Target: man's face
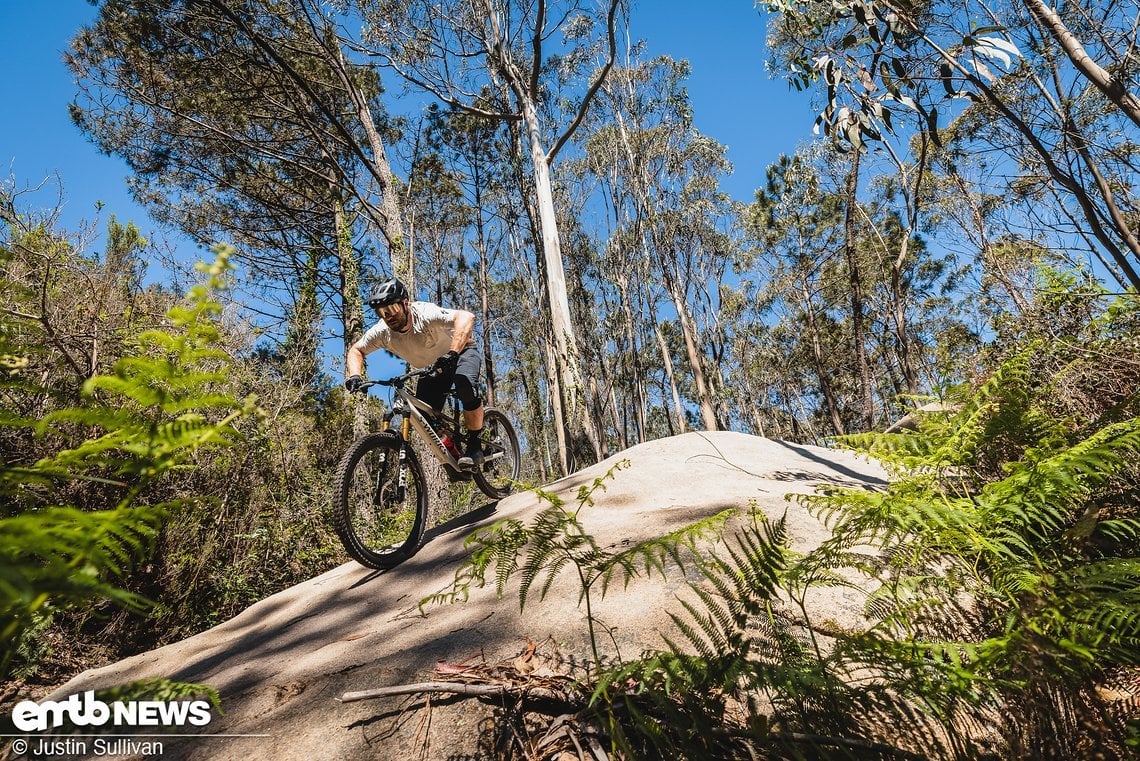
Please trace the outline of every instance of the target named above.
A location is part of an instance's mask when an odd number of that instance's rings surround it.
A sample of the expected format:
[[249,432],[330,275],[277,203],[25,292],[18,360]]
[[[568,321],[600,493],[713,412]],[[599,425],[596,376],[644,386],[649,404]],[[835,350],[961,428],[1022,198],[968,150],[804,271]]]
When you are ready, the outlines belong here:
[[376,308],[377,315],[383,320],[390,330],[397,332],[405,332],[408,326],[409,316],[408,301],[404,300]]

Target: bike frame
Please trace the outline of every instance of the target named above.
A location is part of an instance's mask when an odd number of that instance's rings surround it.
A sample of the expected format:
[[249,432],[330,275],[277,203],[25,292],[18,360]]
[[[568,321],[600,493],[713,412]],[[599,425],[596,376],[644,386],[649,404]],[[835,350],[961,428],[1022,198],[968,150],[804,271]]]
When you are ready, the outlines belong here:
[[[383,430],[391,430],[393,418],[401,417],[399,429],[401,437],[406,444],[409,440],[413,429],[426,443],[433,456],[446,468],[457,477],[463,480],[470,479],[470,472],[460,468],[457,459],[448,451],[439,435],[429,421],[441,418],[432,407],[418,398],[406,388],[405,383],[412,378],[421,377],[429,374],[428,370],[417,370],[387,381],[370,381],[365,383],[364,388],[374,385],[388,386],[392,388],[395,399],[383,417]],[[493,460],[503,456],[499,451],[488,456],[487,460]],[[458,414],[453,425],[458,433]],[[449,402],[455,402],[449,393],[448,398]]]
[[434,419],[437,415],[432,407],[416,397],[402,385],[392,387],[396,398],[384,416],[386,428],[390,428],[392,417],[401,416],[400,432],[402,438],[406,443],[410,438],[412,428],[427,444],[434,457],[443,464],[458,472],[462,473],[455,458],[448,452],[439,435],[429,421],[429,416]]

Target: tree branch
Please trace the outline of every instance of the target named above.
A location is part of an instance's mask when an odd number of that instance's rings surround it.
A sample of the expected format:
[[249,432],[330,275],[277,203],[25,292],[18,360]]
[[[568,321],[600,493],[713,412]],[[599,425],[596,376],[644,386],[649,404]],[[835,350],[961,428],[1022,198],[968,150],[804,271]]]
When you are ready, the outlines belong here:
[[1055,11],[1040,0],[1023,0],[1024,5],[1058,43],[1079,72],[1117,106],[1135,125],[1140,126],[1140,99],[1125,89],[1123,83],[1114,77],[1092,59],[1077,38],[1068,29]]
[[[1073,195],[1084,212],[1097,240],[1108,250],[1132,286],[1140,289],[1140,277],[1119,248],[1114,244],[1101,224],[1099,212],[1086,192],[1072,176],[1062,171],[1055,161],[1052,152],[1042,142],[1026,122],[1022,119],[980,78],[968,70],[953,56],[932,40],[913,19],[895,4],[888,2],[888,7],[906,22],[907,26],[938,54],[944,62],[953,68],[976,88],[988,103],[998,110],[1003,117],[1008,120],[1034,149],[1045,166],[1050,176]],[[1140,257],[1140,248],[1129,248],[1134,256]],[[1123,230],[1118,231],[1125,243],[1130,243]]]
[[478,684],[440,681],[442,682],[428,682],[400,685],[363,691],[345,693],[336,699],[342,703],[347,703],[392,696],[427,693],[442,694],[451,694],[475,697],[498,697],[510,695],[529,697],[563,703],[580,707],[579,702],[556,690],[540,687],[524,687],[506,684]]
[[539,94],[539,76],[541,65],[543,34],[546,22],[546,0],[538,0],[534,33],[532,40],[532,56],[531,73],[529,85],[529,92],[532,99],[537,101]]
[[381,177],[374,164],[370,161],[350,131],[337,116],[312,89],[307,78],[300,74],[289,62],[285,60],[263,36],[253,29],[222,0],[211,0],[211,4],[234,25],[248,36],[250,40],[287,74],[292,81],[300,88],[345,141],[347,149],[358,158],[369,173],[383,188],[391,179]]
[[522,121],[521,114],[496,111],[490,111],[473,106],[453,96],[444,93],[436,86],[403,69],[389,56],[378,56],[383,58],[381,65],[391,69],[408,82],[426,91],[451,108],[475,116],[488,119],[512,122]]
[[607,30],[609,50],[608,60],[584,96],[574,120],[558,139],[553,147],[547,154],[546,160],[549,165],[583,120],[591,102],[605,80],[613,66],[616,59],[616,16],[621,0],[611,0],[607,21]]

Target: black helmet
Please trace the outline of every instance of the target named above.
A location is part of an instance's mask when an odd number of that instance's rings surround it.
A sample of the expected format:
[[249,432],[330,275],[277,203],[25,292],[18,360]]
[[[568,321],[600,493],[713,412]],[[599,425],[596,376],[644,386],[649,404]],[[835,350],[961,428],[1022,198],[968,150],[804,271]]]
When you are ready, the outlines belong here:
[[369,307],[376,308],[402,301],[409,298],[409,292],[405,285],[398,279],[391,279],[380,284],[375,288],[365,302]]

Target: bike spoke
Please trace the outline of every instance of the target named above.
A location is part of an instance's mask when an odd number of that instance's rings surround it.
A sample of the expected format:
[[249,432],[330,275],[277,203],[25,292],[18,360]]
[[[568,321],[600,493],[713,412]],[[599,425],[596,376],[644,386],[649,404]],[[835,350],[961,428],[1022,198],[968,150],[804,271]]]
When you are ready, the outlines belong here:
[[496,410],[488,410],[485,414],[483,440],[484,464],[475,475],[477,481],[485,493],[494,498],[502,498],[510,493],[519,476],[520,466],[517,439],[513,429],[504,415]]
[[347,458],[340,471],[341,495],[336,518],[338,532],[350,554],[363,564],[378,568],[389,567],[415,551],[421,542],[426,520],[426,501],[421,474],[410,459],[401,459],[401,453],[407,458],[413,457],[390,440],[377,438],[371,441],[365,441]]

